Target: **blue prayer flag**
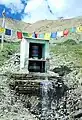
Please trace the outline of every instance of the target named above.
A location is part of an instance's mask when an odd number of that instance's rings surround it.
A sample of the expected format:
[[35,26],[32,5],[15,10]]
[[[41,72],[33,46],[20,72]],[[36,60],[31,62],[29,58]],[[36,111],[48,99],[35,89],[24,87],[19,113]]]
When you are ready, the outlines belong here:
[[11,30],[9,29],[5,29],[5,35],[11,35]]
[[55,33],[51,33],[51,38],[56,38],[57,36],[57,32],[53,32]]

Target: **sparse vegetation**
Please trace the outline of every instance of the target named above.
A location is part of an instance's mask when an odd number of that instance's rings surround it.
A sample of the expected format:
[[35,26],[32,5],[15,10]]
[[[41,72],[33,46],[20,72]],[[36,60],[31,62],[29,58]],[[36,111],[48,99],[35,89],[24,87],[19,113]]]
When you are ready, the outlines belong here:
[[[4,43],[4,47],[2,51],[0,49],[0,66],[4,64],[5,61],[9,59],[11,55],[12,55],[18,50],[19,46],[19,42],[14,42],[16,43]],[[1,45],[1,44],[0,43],[0,45]]]
[[61,59],[64,59],[66,61],[71,61],[75,62],[75,59],[76,61],[75,65],[76,63],[76,66],[80,66],[81,68],[82,64],[82,45],[81,41],[78,45],[74,40],[67,40],[69,41],[65,41],[65,42],[60,44],[56,44],[55,47],[49,48],[51,49],[51,53],[52,51],[55,55],[59,56],[57,55],[61,55]]
[[60,44],[69,45],[76,45],[77,44],[75,40],[71,39],[68,39],[68,40]]
[[[51,76],[48,82],[41,79],[41,81],[36,77],[31,76],[31,74],[27,75],[25,74],[20,76],[19,67],[20,66],[19,61],[19,57],[13,55],[13,54],[19,50],[20,43],[4,43],[4,47],[3,51],[0,51],[0,65],[1,69],[0,84],[0,120],[24,120],[22,119],[27,120],[51,119],[70,120],[75,120],[76,116],[78,120],[82,119],[82,68],[79,67],[82,67],[82,33],[80,34],[72,33],[65,37],[54,40],[54,44],[50,43],[50,51],[51,56],[50,61],[50,71],[47,73]],[[79,26],[82,22],[82,17],[80,18],[81,17],[67,20],[47,20],[39,21],[31,25],[20,21],[16,21],[6,18],[7,27],[11,29],[11,28],[17,30],[19,29],[23,31],[31,32],[36,31],[38,33],[43,32],[52,32],[60,30],[69,29],[73,26],[75,27]],[[34,84],[35,81],[42,83],[40,85],[40,98],[36,95],[33,96],[33,94],[37,89],[34,88],[34,91],[32,92],[31,88],[33,88]],[[18,92],[20,86],[24,87],[23,91],[24,90],[28,89],[24,86],[30,81],[30,84],[29,89],[31,93],[30,95],[25,94],[25,95],[21,93],[20,95]],[[12,38],[8,36],[5,36],[5,42],[10,42],[9,40],[13,41],[17,41],[17,36],[15,33]],[[16,78],[16,75],[12,78],[11,70],[13,74],[13,72],[18,71],[18,74]],[[13,56],[13,57],[12,61],[11,58],[8,63],[4,64],[11,56]],[[3,19],[0,19],[0,26],[2,22],[1,20]],[[4,76],[4,73],[8,74],[6,75],[8,76]],[[19,86],[17,80],[20,80],[19,84]],[[33,84],[31,84],[31,80],[32,79]],[[28,80],[27,78],[29,75],[29,81]],[[14,61],[18,60],[18,63]],[[9,88],[9,86],[11,82],[11,86]],[[16,88],[15,86],[15,82],[16,81]],[[24,77],[24,81],[21,81],[23,79]],[[42,79],[45,76],[43,75]],[[24,82],[24,85],[21,83]],[[21,77],[19,78],[17,79],[17,77]],[[55,75],[55,77],[52,76]],[[78,111],[81,110],[81,112]],[[26,68],[25,71],[26,73]],[[34,83],[33,81],[34,78]]]

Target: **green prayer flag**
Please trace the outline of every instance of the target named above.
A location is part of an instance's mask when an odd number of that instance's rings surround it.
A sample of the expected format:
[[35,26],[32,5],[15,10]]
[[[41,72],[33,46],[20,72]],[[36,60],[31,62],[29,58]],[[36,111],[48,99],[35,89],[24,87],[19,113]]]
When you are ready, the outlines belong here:
[[23,32],[23,36],[28,37],[28,33]]

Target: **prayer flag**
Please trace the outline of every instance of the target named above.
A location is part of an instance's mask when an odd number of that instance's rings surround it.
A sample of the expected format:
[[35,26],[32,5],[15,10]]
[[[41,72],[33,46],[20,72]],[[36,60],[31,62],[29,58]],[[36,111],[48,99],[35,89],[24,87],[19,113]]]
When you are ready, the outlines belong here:
[[5,31],[5,29],[4,28],[0,28],[0,33],[4,33]]
[[48,6],[49,11],[52,15],[53,13],[49,5]]
[[31,38],[32,38],[32,33],[28,33],[28,37]]
[[63,33],[64,36],[67,36],[69,32],[69,30],[64,30]]
[[32,37],[33,38],[35,38],[35,34],[33,32]]
[[12,36],[16,36],[16,32],[17,34],[16,30],[12,30]]
[[51,33],[51,38],[56,38],[57,36],[57,32],[53,32],[55,33]]
[[72,33],[76,32],[76,27],[72,27],[70,30],[71,34]]
[[17,32],[17,35],[18,39],[22,39],[22,32]]
[[53,13],[48,2],[48,0],[45,0],[47,4],[48,9],[51,14],[53,14]]
[[38,34],[36,32],[35,34],[35,38],[38,38]]
[[23,31],[23,35],[24,37],[28,37],[28,33],[24,32]]
[[9,35],[10,37],[11,33],[11,30],[9,29],[5,29],[5,35]]
[[44,35],[44,39],[49,40],[50,40],[51,33],[45,33]]
[[38,38],[38,34],[34,32],[32,36],[32,37],[37,38]]
[[63,37],[63,31],[58,31],[57,33],[57,37]]
[[39,37],[40,38],[44,38],[44,34],[39,34],[38,38]]
[[82,26],[78,27],[77,26],[76,32],[82,32]]
[[5,8],[2,12],[2,15],[5,16],[6,14]]
[[79,27],[80,32],[82,32],[82,26]]

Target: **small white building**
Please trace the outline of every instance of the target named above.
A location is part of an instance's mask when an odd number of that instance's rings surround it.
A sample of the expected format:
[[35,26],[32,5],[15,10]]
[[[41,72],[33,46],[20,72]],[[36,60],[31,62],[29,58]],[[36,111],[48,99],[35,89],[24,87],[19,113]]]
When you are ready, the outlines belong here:
[[36,38],[23,38],[21,42],[20,49],[20,70],[23,70],[27,72],[40,72],[44,73],[47,72],[48,68],[49,70],[49,40],[42,39]]

